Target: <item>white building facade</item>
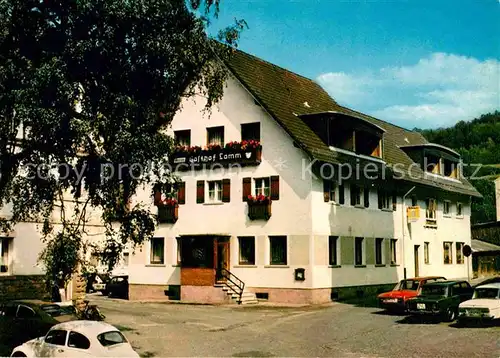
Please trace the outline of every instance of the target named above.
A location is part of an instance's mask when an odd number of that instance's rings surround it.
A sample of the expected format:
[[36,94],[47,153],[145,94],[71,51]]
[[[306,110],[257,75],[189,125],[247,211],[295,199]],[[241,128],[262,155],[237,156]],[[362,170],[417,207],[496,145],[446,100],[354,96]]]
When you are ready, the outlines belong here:
[[[320,303],[362,292],[376,291],[407,277],[437,275],[452,278],[467,278],[467,262],[462,253],[463,245],[470,245],[470,201],[478,193],[460,174],[460,156],[452,150],[429,143],[420,135],[340,106],[312,81],[241,52],[236,52],[228,67],[230,74],[224,96],[209,115],[203,112],[204,98],[187,99],[169,129],[182,148],[170,160],[180,182],[172,192],[178,202],[167,205],[151,195],[151,188],[143,188],[134,199],[158,211],[160,220],[154,239],[129,254],[129,297],[133,300],[162,300],[177,299],[196,302],[225,302],[229,299],[223,287],[236,283],[235,292],[253,292],[258,298],[276,302],[303,303]],[[415,217],[408,220],[407,209]],[[262,202],[253,202],[260,194]]]

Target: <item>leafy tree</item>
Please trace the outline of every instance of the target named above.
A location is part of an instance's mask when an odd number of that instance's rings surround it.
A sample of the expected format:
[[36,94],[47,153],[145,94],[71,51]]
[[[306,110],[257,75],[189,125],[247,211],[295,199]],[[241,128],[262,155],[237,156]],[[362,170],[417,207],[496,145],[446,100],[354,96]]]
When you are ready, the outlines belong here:
[[452,127],[432,130],[419,130],[429,141],[443,145],[454,149],[460,153],[465,164],[464,173],[483,196],[482,200],[474,198],[472,204],[472,213],[471,222],[476,223],[487,222],[496,220],[495,208],[495,201],[494,184],[490,181],[500,175],[500,112],[496,111],[492,113],[485,114],[469,122],[461,121]]
[[[222,97],[226,73],[220,61],[229,56],[246,24],[242,19],[221,31],[216,39],[208,37],[206,31],[210,18],[218,14],[219,0],[119,0],[1,0],[0,9],[0,207],[12,204],[11,217],[1,220],[1,229],[5,230],[22,221],[37,221],[43,223],[43,237],[48,245],[40,257],[46,265],[48,280],[67,281],[82,259],[80,255],[89,212],[100,209],[106,232],[105,258],[112,268],[126,243],[140,244],[153,235],[156,219],[146,207],[128,207],[127,203],[141,185],[149,184],[163,187],[173,181],[173,176],[160,170],[172,148],[172,139],[163,132],[179,109],[183,98],[199,94],[205,98],[207,110]],[[54,224],[52,215],[60,215],[60,223]],[[150,172],[140,171],[148,164],[153,164]]]

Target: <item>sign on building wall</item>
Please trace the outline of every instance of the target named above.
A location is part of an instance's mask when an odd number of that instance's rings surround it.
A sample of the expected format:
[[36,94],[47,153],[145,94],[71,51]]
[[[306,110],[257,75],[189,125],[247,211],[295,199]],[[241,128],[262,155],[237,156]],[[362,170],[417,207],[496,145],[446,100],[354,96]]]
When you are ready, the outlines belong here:
[[420,207],[418,206],[409,206],[411,207],[407,207],[407,218],[408,222],[416,222],[419,220],[420,216]]

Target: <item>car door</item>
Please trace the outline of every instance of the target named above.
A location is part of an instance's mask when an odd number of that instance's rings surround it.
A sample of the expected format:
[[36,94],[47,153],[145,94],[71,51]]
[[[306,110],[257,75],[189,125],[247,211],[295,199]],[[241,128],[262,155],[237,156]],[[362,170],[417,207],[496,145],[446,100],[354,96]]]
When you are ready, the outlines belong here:
[[45,335],[48,331],[52,325],[52,323],[45,320],[36,312],[31,307],[21,304],[17,308],[16,319],[17,323],[22,330],[23,334],[25,334],[28,339],[36,338]]
[[98,356],[98,352],[95,351],[95,348],[91,350],[91,343],[88,337],[78,332],[70,331],[68,337],[66,352],[68,357],[83,357]]
[[69,356],[66,350],[67,331],[59,329],[51,329],[45,337],[43,344],[40,345],[39,352],[35,352],[36,356],[45,357],[67,357]]
[[459,308],[458,307],[461,301],[461,295],[462,289],[461,291],[460,283],[456,283],[449,287],[450,291],[451,289],[450,296],[450,305],[455,308]]

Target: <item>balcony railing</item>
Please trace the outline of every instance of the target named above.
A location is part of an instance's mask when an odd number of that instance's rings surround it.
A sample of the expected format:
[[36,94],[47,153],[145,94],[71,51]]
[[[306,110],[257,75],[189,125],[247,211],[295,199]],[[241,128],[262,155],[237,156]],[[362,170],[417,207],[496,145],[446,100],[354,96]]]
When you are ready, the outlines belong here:
[[262,147],[260,144],[253,144],[253,146],[245,145],[241,143],[231,142],[224,147],[218,146],[213,146],[203,149],[200,147],[178,147],[171,156],[170,163],[174,170],[178,170],[203,169],[215,165],[218,167],[223,166],[227,166],[231,164],[250,165],[257,165],[261,163]]
[[166,205],[162,206],[158,206],[158,219],[159,223],[175,223],[178,219],[178,206],[176,205]]
[[271,216],[271,202],[263,202],[265,203],[257,202],[253,202],[249,201],[248,204],[248,216],[250,220],[268,220]]

